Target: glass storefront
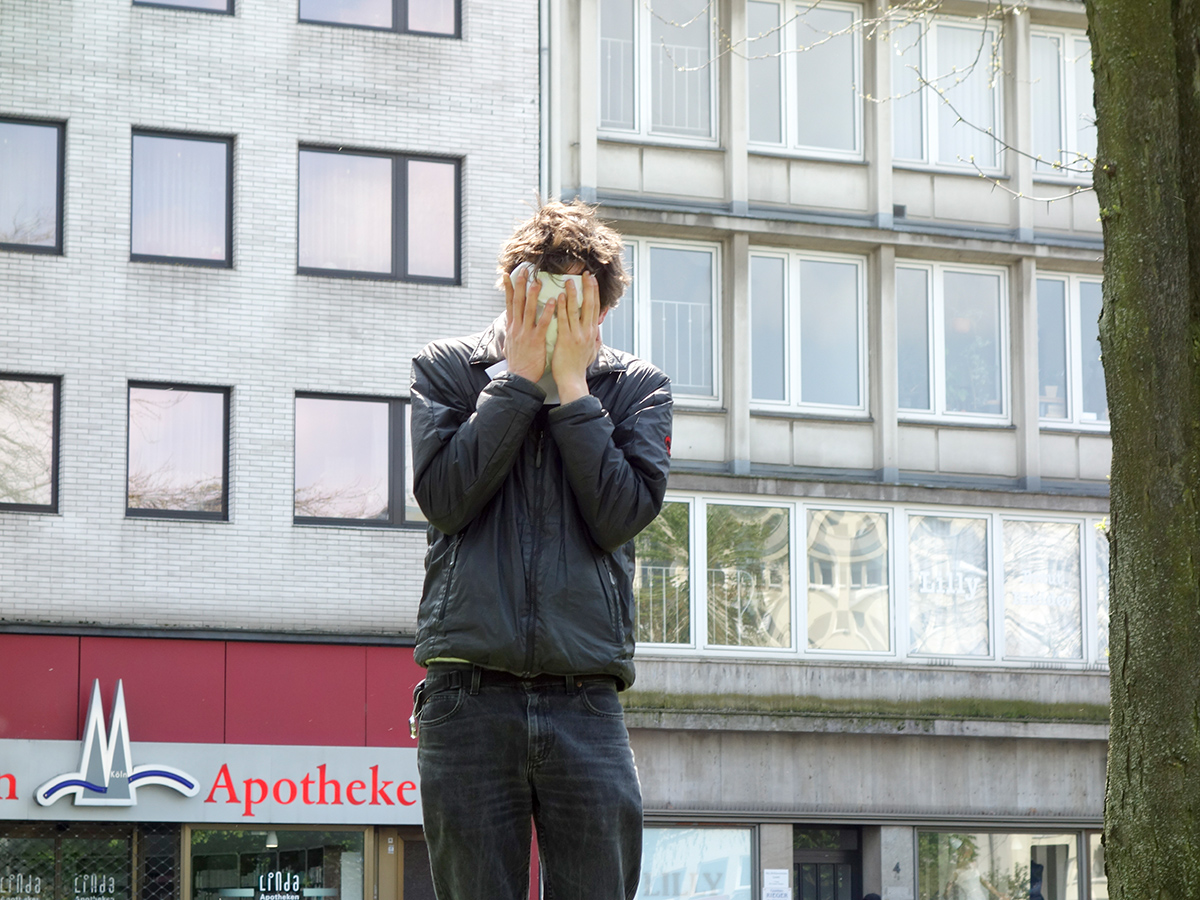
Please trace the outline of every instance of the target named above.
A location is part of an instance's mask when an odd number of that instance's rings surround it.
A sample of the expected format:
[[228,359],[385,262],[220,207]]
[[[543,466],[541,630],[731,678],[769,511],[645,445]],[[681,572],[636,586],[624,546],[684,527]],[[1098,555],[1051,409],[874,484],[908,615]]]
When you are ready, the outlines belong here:
[[190,832],[190,844],[192,900],[305,900],[319,898],[326,900],[364,900],[365,864],[364,831],[270,830],[197,829]]
[[72,823],[60,825],[50,824],[15,825],[0,832],[0,897],[4,900],[131,900],[132,827]]
[[1079,834],[1074,832],[1049,834],[1019,833],[947,833],[919,832],[918,837],[918,900],[1070,900],[1081,900],[1078,859]]
[[723,900],[751,900],[753,877],[751,858],[752,850],[752,829],[743,827],[668,827],[648,826],[644,829],[643,844],[642,877],[635,900],[688,900],[701,897]]

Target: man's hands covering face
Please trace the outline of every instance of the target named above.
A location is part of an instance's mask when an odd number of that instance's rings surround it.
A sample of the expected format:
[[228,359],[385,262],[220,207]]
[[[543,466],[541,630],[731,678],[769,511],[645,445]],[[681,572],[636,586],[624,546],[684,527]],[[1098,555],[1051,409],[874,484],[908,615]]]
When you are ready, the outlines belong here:
[[552,373],[559,390],[561,403],[568,403],[589,393],[585,372],[596,356],[600,346],[600,315],[597,278],[590,273],[583,273],[583,303],[576,295],[575,284],[568,282],[565,293],[558,297],[555,310],[558,321],[558,337],[551,364]]
[[539,321],[537,314],[538,300],[541,284],[537,278],[528,279],[526,271],[518,271],[515,278],[505,275],[504,280],[506,303],[506,324],[505,353],[509,371],[535,382],[541,379],[546,370],[546,333],[554,316],[555,301],[551,299],[546,305]]

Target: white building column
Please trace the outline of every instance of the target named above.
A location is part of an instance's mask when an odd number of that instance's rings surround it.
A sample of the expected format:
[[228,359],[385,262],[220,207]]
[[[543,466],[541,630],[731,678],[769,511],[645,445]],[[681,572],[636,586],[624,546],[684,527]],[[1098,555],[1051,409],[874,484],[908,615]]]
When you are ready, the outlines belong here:
[[869,263],[868,308],[868,346],[869,410],[874,420],[875,466],[883,482],[896,483],[899,479],[898,428],[897,344],[895,280],[895,248],[890,245],[882,245],[874,253]]
[[[863,39],[864,83],[859,89],[864,95],[864,144],[869,170],[870,210],[874,217],[877,227],[890,229],[893,225],[892,116],[891,39],[882,27],[871,40]],[[889,0],[872,0],[863,11],[868,18],[879,20],[886,14]]]
[[730,471],[734,474],[750,474],[750,406],[752,362],[749,287],[750,278],[749,235],[743,232],[734,233],[730,245],[730,257],[725,280],[724,317],[726,331],[725,350],[724,394],[727,411],[727,457],[730,461]]
[[577,101],[579,129],[578,142],[579,178],[579,195],[586,202],[595,202],[597,185],[598,63],[598,38],[600,25],[597,0],[579,0],[579,39],[574,45],[577,51],[578,79],[578,89]]
[[1011,352],[1013,421],[1017,432],[1017,466],[1019,483],[1026,490],[1037,491],[1041,489],[1039,406],[1038,399],[1038,321],[1036,263],[1032,257],[1024,257],[1013,267],[1010,303],[1012,342]]
[[748,211],[748,85],[747,62],[745,57],[747,18],[745,2],[739,1],[730,3],[728,36],[729,46],[736,52],[725,52],[729,49],[718,44],[717,50],[723,58],[726,77],[721,79],[727,86],[721,105],[724,113],[723,129],[725,134],[726,193],[733,215],[746,215]]
[[1007,69],[1011,73],[1004,88],[1014,100],[1007,105],[1006,142],[1015,150],[1007,151],[1008,161],[1005,168],[1012,180],[1012,188],[1018,196],[1014,201],[1015,207],[1014,216],[1017,239],[1028,242],[1033,240],[1034,205],[1032,200],[1033,178],[1033,163],[1028,154],[1033,146],[1032,131],[1032,94],[1030,17],[1028,13],[1015,10],[1007,16],[1005,50],[1010,63]]
[[[789,824],[764,824],[759,826],[759,870],[784,870],[789,873],[788,883],[795,897],[797,885],[793,883],[792,875],[794,854],[793,847],[793,826]],[[760,871],[758,877],[760,891],[763,887],[763,877]]]

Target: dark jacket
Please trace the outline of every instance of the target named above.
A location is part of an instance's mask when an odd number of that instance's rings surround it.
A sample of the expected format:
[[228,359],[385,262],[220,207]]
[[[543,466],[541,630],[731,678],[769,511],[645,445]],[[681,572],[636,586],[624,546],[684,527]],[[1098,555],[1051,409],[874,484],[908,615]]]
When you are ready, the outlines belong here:
[[614,674],[626,687],[634,680],[633,538],[658,515],[668,476],[672,408],[669,381],[660,369],[605,346],[587,372],[590,395],[560,406],[543,406],[544,392],[531,381],[505,372],[492,379],[485,370],[502,359],[502,319],[480,335],[431,343],[412,361],[411,416],[415,497],[429,521],[426,576],[418,617],[416,662],[450,657],[517,674]]

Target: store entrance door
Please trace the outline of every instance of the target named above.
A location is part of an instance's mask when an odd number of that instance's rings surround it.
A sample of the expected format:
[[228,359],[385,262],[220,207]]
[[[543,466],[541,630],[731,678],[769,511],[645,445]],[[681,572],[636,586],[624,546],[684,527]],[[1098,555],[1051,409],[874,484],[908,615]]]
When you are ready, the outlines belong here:
[[795,900],[860,900],[862,893],[860,834],[858,828],[831,827],[796,825],[793,830]]

